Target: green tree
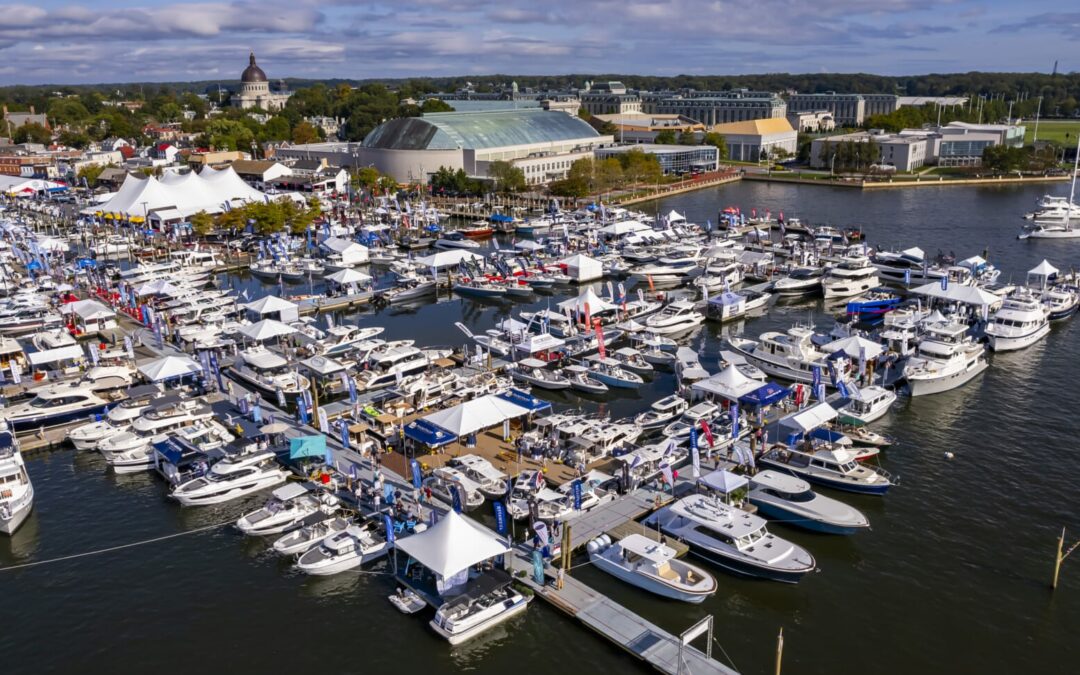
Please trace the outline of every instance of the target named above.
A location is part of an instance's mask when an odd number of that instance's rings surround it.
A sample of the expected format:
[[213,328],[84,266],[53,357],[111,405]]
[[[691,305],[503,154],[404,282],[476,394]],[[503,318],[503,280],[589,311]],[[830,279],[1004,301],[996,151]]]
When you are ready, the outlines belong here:
[[353,187],[364,189],[370,191],[377,186],[380,176],[378,170],[373,167],[362,167],[356,171],[352,178]]
[[12,136],[14,143],[28,143],[49,144],[52,139],[52,133],[43,126],[37,123],[30,122],[17,127],[14,131]]
[[90,112],[79,98],[51,98],[47,110],[47,117],[57,124],[61,125],[80,126],[88,122],[91,116]]
[[525,174],[521,168],[513,166],[510,162],[504,161],[492,161],[488,167],[488,175],[495,181],[498,191],[505,193],[515,193],[525,189],[527,185]]
[[719,157],[720,161],[728,159],[728,150],[725,137],[719,133],[711,132],[704,135],[703,143],[707,145],[711,145],[717,148],[719,152]]
[[657,133],[653,141],[658,144],[673,145],[677,143],[677,137],[675,131],[671,129],[664,129]]
[[317,129],[310,123],[306,121],[302,121],[294,127],[292,131],[292,142],[296,144],[306,144],[313,143],[319,140],[319,135]]
[[265,141],[278,141],[290,139],[290,126],[288,120],[281,116],[275,116],[268,120],[263,126],[258,135],[259,139]]
[[623,187],[625,182],[621,164],[619,160],[613,157],[595,161],[595,181],[593,187],[593,192],[601,192],[616,189]]
[[697,145],[698,143],[695,133],[688,131],[684,131],[679,134],[678,139],[678,144],[683,145]]
[[653,184],[659,181],[662,175],[662,169],[656,155],[646,153],[639,149],[635,149],[622,153],[617,156],[621,166],[625,185],[630,186],[641,184]]
[[214,219],[205,211],[200,211],[190,216],[190,222],[194,233],[199,236],[205,236],[214,228]]
[[59,134],[58,139],[59,143],[66,146],[79,149],[84,149],[89,146],[91,140],[87,134],[82,132],[77,131],[65,130]]
[[95,185],[99,177],[106,167],[103,165],[95,164],[91,164],[81,167],[78,171],[76,175],[78,181],[81,182],[84,177],[88,185]]
[[420,108],[423,113],[431,113],[454,112],[455,108],[443,100],[434,98],[429,98],[424,101]]

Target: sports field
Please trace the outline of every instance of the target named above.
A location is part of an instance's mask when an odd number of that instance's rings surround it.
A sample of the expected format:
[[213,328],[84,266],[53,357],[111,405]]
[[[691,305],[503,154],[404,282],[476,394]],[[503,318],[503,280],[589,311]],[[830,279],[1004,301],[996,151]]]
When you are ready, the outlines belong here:
[[[1075,145],[1077,141],[1077,136],[1080,132],[1080,120],[1040,120],[1038,128],[1038,141],[1051,141],[1063,146],[1068,145]],[[1025,120],[1024,124],[1026,128],[1025,143],[1029,144],[1033,142],[1034,138],[1035,124],[1034,120]]]

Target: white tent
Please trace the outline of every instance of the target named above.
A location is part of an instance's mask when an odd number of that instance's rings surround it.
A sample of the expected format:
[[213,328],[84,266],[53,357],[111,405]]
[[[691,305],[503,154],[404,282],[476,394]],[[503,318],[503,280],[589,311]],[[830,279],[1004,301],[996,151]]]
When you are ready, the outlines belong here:
[[725,469],[719,469],[699,478],[699,482],[708,488],[726,495],[749,485],[749,480],[744,476],[733,473]]
[[170,355],[139,366],[138,370],[146,379],[152,382],[160,382],[189,375],[195,375],[201,373],[201,366],[189,357],[183,356],[174,356]]
[[364,284],[369,282],[373,279],[370,275],[363,273],[351,268],[345,268],[325,277],[328,280],[343,286],[351,284]]
[[673,210],[668,213],[666,218],[669,224],[677,222],[685,222],[686,218],[673,209]]
[[425,567],[431,570],[442,578],[452,577],[474,565],[510,551],[501,539],[455,511],[450,511],[433,526],[425,531],[395,541],[395,547],[404,552]]
[[86,299],[64,305],[61,308],[64,313],[74,313],[80,317],[83,321],[95,321],[103,319],[107,319],[115,317],[115,310],[96,300],[90,299]]
[[558,303],[559,307],[564,310],[567,308],[580,313],[584,313],[586,303],[592,316],[600,312],[604,311],[617,310],[618,306],[605,300],[595,293],[595,292],[590,286],[580,293],[577,297]]
[[255,301],[241,305],[249,312],[260,317],[269,314],[277,313],[279,319],[283,322],[297,320],[299,315],[298,309],[299,305],[290,301],[274,296],[267,295]]
[[29,363],[34,366],[68,360],[74,360],[86,358],[81,345],[68,345],[52,349],[30,353],[28,356]]
[[342,238],[334,237],[330,237],[321,242],[320,246],[328,250],[341,256],[342,263],[349,265],[365,263],[369,260],[369,249],[365,246],[357,242]]
[[724,370],[705,379],[692,383],[693,390],[711,393],[733,401],[762,387],[762,382],[747,377],[741,373],[735,365],[728,365]]
[[821,402],[781,420],[782,425],[795,428],[805,433],[810,431],[836,418],[838,415],[837,411],[827,402]]
[[823,346],[822,350],[827,353],[842,352],[849,357],[856,360],[861,359],[861,352],[865,349],[865,359],[875,359],[884,352],[884,347],[879,343],[870,340],[860,336],[849,336],[829,343]]
[[941,288],[940,282],[932,282],[916,288],[911,292],[915,294],[937,299],[980,307],[992,307],[1003,302],[1000,297],[978,287],[949,284],[945,290]]
[[429,268],[442,269],[459,265],[463,262],[483,261],[483,256],[460,249],[454,249],[439,252],[428,256],[416,259],[414,262],[419,265]]
[[38,192],[53,188],[64,187],[61,183],[46,180],[29,178],[18,176],[14,176],[0,175],[0,191],[7,193]]
[[424,420],[459,437],[465,436],[500,424],[504,421],[528,414],[531,410],[491,394],[424,416]]
[[242,335],[252,340],[259,341],[290,334],[297,332],[293,327],[276,320],[270,319],[264,319],[259,322],[242,327],[238,332]]
[[620,236],[632,233],[651,230],[650,227],[636,220],[625,220],[606,225],[599,230],[600,233],[615,236]]
[[597,260],[581,254],[578,254],[558,261],[558,264],[566,267],[566,272],[574,281],[579,283],[591,281],[603,278],[603,265]]
[[1035,276],[1047,278],[1058,274],[1060,270],[1052,265],[1045,258],[1039,265],[1027,272],[1028,276]]
[[145,216],[154,211],[172,209],[186,217],[201,211],[209,213],[219,213],[230,208],[232,204],[267,200],[267,195],[247,184],[230,167],[223,170],[204,169],[201,174],[170,174],[158,179],[152,176],[144,178],[128,175],[121,187],[109,201],[83,209],[82,213],[118,213],[128,216]]

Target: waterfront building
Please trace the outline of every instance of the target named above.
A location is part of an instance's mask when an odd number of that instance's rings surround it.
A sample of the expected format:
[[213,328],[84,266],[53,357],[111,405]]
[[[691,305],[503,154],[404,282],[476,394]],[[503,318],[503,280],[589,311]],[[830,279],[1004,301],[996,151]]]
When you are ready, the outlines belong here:
[[710,128],[710,132],[721,134],[725,139],[728,151],[728,159],[735,161],[760,161],[763,151],[766,157],[788,156],[792,157],[798,152],[798,133],[788,121],[786,117],[780,118],[762,119],[716,125]]
[[666,114],[652,114],[637,112],[629,113],[596,115],[597,119],[613,124],[616,128],[615,137],[620,143],[654,143],[658,134],[665,131],[670,131],[676,134],[691,133],[700,138],[706,129],[705,125],[692,119],[680,115]]
[[862,124],[866,115],[866,102],[863,96],[858,94],[838,94],[834,92],[808,94],[795,94],[789,97],[787,104],[789,110],[794,112],[827,110],[832,114],[836,123],[842,126],[858,126]]
[[935,163],[941,166],[981,166],[983,152],[987,147],[1002,145],[1013,147],[1022,147],[1026,130],[1024,126],[993,124],[976,124],[960,122],[953,122],[943,126],[929,126],[919,129],[905,129],[900,132],[900,136],[924,138],[928,146],[928,163]]
[[242,180],[256,188],[263,189],[272,179],[291,175],[292,171],[289,167],[279,162],[271,160],[238,160],[231,163],[233,169]]
[[678,175],[698,171],[707,172],[716,171],[719,167],[719,150],[713,145],[674,145],[645,143],[641,144],[610,146],[595,150],[596,159],[614,157],[625,152],[638,151],[645,152],[656,156],[665,175]]
[[268,111],[274,111],[281,110],[291,96],[291,92],[280,90],[272,91],[265,72],[257,65],[253,51],[249,56],[249,66],[242,72],[240,91],[233,94],[229,103],[234,107],[242,109],[258,108]]
[[700,92],[687,90],[676,93],[649,93],[641,95],[642,111],[649,114],[678,115],[692,119],[708,126],[725,123],[759,119],[784,118],[787,111],[787,105],[778,95],[771,92],[758,92],[746,90],[735,90],[723,92]]
[[815,168],[829,168],[833,154],[831,150],[836,144],[847,143],[865,144],[868,148],[872,145],[876,154],[871,160],[873,164],[894,169],[898,171],[913,171],[930,163],[931,155],[928,149],[928,143],[925,138],[885,133],[879,130],[870,130],[815,139],[811,143],[810,165]]

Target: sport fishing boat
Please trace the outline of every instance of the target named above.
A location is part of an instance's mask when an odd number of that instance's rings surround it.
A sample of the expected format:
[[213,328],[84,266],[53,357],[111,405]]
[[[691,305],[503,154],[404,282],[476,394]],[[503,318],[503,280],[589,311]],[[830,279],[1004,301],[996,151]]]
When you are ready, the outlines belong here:
[[962,386],[982,372],[988,367],[985,347],[967,335],[968,329],[966,325],[955,323],[927,325],[925,336],[918,342],[915,353],[909,357],[903,371],[912,396],[935,394]]
[[31,513],[34,500],[34,490],[14,434],[6,430],[0,430],[0,532],[12,536]]
[[317,545],[301,555],[297,560],[296,569],[307,574],[323,576],[335,574],[352,569],[386,556],[392,547],[372,524],[348,526],[345,530],[329,535]]
[[646,525],[689,544],[691,553],[732,573],[792,583],[796,583],[816,566],[815,558],[803,548],[768,532],[765,519],[730,505],[714,497],[702,494],[695,494],[681,499],[655,512],[642,522]]
[[770,469],[761,471],[750,477],[748,500],[763,515],[800,528],[820,533],[848,535],[869,527],[869,521],[860,511],[838,500],[815,493],[806,481],[791,475]]
[[717,580],[704,569],[676,558],[677,550],[635,532],[614,543],[606,533],[588,542],[587,549],[590,560],[595,567],[632,585],[663,597],[698,604],[717,591]]
[[880,282],[877,270],[865,256],[843,258],[838,264],[829,268],[822,280],[823,295],[826,300],[834,298],[846,298],[860,295],[878,286]]
[[602,395],[609,394],[610,390],[608,386],[594,376],[590,369],[578,364],[572,364],[564,367],[561,371],[567,378],[570,382],[570,388],[576,391],[596,395]]
[[839,447],[805,450],[799,446],[791,447],[776,445],[764,453],[758,460],[759,464],[802,478],[816,484],[847,492],[874,495],[883,495],[895,484],[887,472],[880,468],[876,469],[857,461],[855,453]]
[[224,503],[284,483],[290,473],[278,465],[273,450],[260,451],[251,446],[241,451],[227,456],[213,464],[207,474],[182,483],[174,488],[169,496],[177,500],[184,506],[197,506]]
[[990,348],[998,352],[1018,350],[1031,346],[1049,334],[1050,328],[1049,322],[1050,308],[1043,304],[1033,291],[1019,290],[1004,300],[999,308],[992,316],[985,329]]
[[522,381],[539,388],[551,390],[561,390],[570,388],[571,384],[569,379],[562,375],[547,368],[548,364],[535,358],[528,358],[511,364],[507,368],[508,374],[515,380]]
[[644,383],[643,377],[634,372],[625,368],[619,360],[613,358],[594,355],[587,358],[583,363],[589,370],[592,377],[611,388],[634,389],[641,387]]

